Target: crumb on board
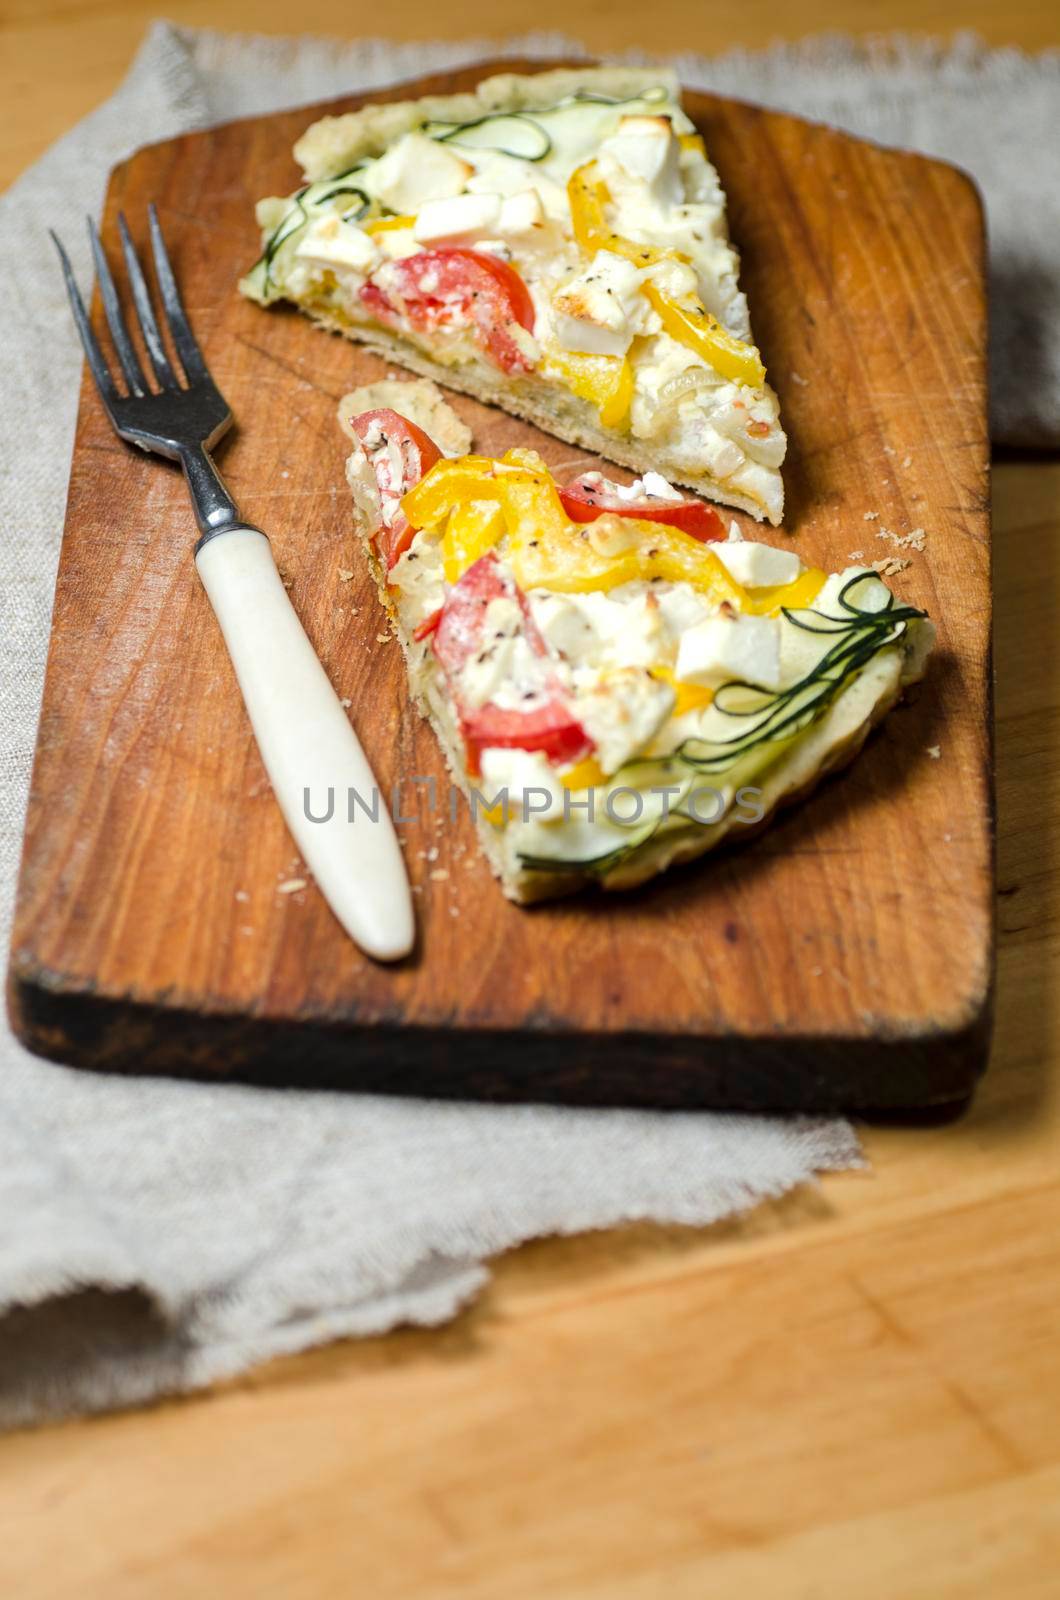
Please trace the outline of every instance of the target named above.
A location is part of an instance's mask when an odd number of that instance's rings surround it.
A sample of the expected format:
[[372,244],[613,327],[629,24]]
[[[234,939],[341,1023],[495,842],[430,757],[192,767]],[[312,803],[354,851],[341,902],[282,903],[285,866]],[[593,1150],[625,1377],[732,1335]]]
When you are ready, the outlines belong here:
[[249,892],[243,889],[235,890],[234,897],[238,902],[244,903],[250,900]]
[[911,566],[911,561],[907,558],[891,556],[870,564],[870,568],[878,573],[882,577],[894,577]]
[[859,561],[864,558],[864,551],[860,549],[848,553],[847,559],[852,562]]
[[902,460],[901,464],[904,469],[908,469],[912,464],[913,457],[908,454]]
[[937,745],[926,747],[926,754],[933,760],[939,760],[941,757],[941,748]]
[[285,880],[277,885],[277,893],[286,895],[296,893],[304,889],[308,886],[305,878],[296,877]]
[[883,445],[883,453],[891,457],[892,457],[896,454],[896,450],[892,447],[888,445]]
[[344,709],[349,709],[352,705],[352,701],[350,697],[342,697],[340,703]]
[[877,538],[891,543],[900,549],[910,549],[920,552],[924,550],[927,537],[925,530],[921,527],[917,527],[905,535],[899,535],[886,528],[881,528],[877,534]]
[[440,882],[448,880],[450,875],[448,869],[443,867],[433,868],[429,875],[431,881]]
[[450,904],[449,911],[450,916],[455,918],[460,916],[459,907]]
[[804,387],[809,385],[809,380],[805,378],[793,369],[791,373],[792,380],[797,386]]
[[337,574],[340,582],[345,583],[349,582],[355,577],[355,573],[352,569],[337,568]]
[[868,521],[877,520],[880,514],[878,511],[866,511],[863,515],[863,520]]
[[391,636],[387,631],[376,635],[376,642],[383,643],[388,642]]

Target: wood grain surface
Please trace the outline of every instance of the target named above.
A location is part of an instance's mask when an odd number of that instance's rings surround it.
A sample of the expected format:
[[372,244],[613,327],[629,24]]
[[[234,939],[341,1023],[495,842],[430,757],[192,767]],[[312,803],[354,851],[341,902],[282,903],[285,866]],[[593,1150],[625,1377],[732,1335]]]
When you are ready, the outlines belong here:
[[[1006,464],[994,470],[999,762],[999,1000],[993,1064],[967,1117],[931,1130],[876,1126],[865,1134],[872,1172],[847,1174],[709,1230],[633,1226],[587,1237],[533,1242],[498,1262],[488,1291],[452,1325],[341,1343],[285,1361],[203,1396],[0,1439],[0,1593],[24,1600],[329,1600],[349,1594],[387,1600],[743,1600],[1054,1600],[1060,1557],[1060,1381],[1055,1342],[1060,1263],[1055,1221],[1060,1202],[1060,860],[1060,660],[1052,646],[1060,597],[1060,464]],[[92,1305],[83,1305],[83,1333],[92,1337]]]
[[[755,842],[623,898],[583,898],[526,912],[506,904],[476,853],[467,815],[448,820],[445,772],[429,733],[405,701],[402,668],[351,544],[334,403],[346,388],[383,372],[380,362],[283,311],[266,314],[233,294],[234,277],[254,257],[253,197],[292,186],[291,144],[308,119],[304,111],[231,125],[144,149],[112,176],[105,228],[124,210],[141,231],[147,200],[157,201],[203,347],[240,423],[221,463],[245,515],[269,531],[296,605],[389,791],[396,782],[420,812],[403,830],[421,928],[415,957],[395,969],[375,967],[345,940],[316,892],[279,893],[300,867],[265,780],[216,626],[189,559],[191,520],[179,475],[116,442],[89,387],[83,390],[13,948],[12,999],[16,1027],[35,1050],[92,1067],[207,1073],[421,1092],[659,1104],[879,1108],[956,1102],[966,1096],[985,1056],[991,981],[990,611],[981,216],[974,189],[956,170],[733,102],[702,96],[689,101],[726,185],[757,332],[781,395],[790,441],[787,527],[805,560],[829,569],[894,552],[878,533],[924,528],[928,539],[894,587],[940,621],[940,647],[923,693],[892,717],[855,766]],[[589,460],[521,423],[461,400],[481,450],[527,441],[573,473]],[[412,775],[436,778],[441,804],[432,816]],[[434,90],[468,85],[472,71],[429,81]]]

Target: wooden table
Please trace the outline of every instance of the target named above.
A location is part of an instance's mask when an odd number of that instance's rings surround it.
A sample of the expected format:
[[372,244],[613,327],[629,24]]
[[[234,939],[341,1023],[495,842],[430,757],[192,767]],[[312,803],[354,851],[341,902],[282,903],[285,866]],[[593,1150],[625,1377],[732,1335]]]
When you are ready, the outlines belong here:
[[[949,1127],[868,1131],[873,1174],[849,1174],[713,1230],[632,1227],[595,1237],[530,1244],[498,1263],[492,1287],[467,1314],[439,1332],[402,1332],[285,1361],[211,1396],[0,1440],[0,1593],[24,1600],[177,1600],[354,1596],[375,1600],[694,1600],[860,1595],[866,1600],[1023,1600],[1056,1595],[1060,1545],[1060,1366],[1056,1337],[1060,1279],[1060,1042],[1055,1003],[1060,985],[1060,668],[1055,643],[1060,591],[1060,462],[1004,459],[995,468],[1000,869],[1000,994],[995,1062],[971,1114]],[[0,23],[9,114],[0,143],[0,180],[8,178],[117,81],[150,9],[136,0],[14,0]],[[780,31],[916,25],[923,11],[909,0],[809,0],[774,23],[765,0],[751,0],[712,37],[696,0],[657,0],[651,14],[653,46],[759,44]],[[974,26],[993,40],[1036,46],[1059,41],[1047,5],[939,0],[934,24]],[[281,28],[293,15],[272,0],[174,0],[171,17],[232,28]],[[643,37],[643,13],[624,3],[587,9],[580,31],[595,48]],[[406,38],[436,33],[438,17],[417,0],[386,20]],[[358,21],[306,0],[297,25],[353,33]],[[469,34],[496,26],[490,5],[468,0],[460,22]],[[570,24],[569,7],[538,0],[534,25]]]

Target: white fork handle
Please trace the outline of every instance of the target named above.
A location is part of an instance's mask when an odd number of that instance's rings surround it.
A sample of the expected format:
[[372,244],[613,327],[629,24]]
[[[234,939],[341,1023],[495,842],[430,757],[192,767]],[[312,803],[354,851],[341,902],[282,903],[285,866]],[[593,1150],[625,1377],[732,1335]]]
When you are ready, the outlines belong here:
[[[196,552],[196,565],[224,635],[266,770],[290,831],[317,884],[342,926],[364,951],[378,960],[396,960],[409,952],[415,935],[408,878],[387,805],[349,720],[298,619],[276,569],[268,539],[259,530],[241,524],[210,537]],[[349,790],[362,797],[349,821]],[[307,811],[321,818],[330,810],[329,820],[311,821]]]

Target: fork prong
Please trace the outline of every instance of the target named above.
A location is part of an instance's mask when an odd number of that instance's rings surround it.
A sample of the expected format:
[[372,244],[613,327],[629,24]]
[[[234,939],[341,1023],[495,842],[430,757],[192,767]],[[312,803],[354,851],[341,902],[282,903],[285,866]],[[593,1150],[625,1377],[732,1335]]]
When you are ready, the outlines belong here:
[[140,326],[156,380],[161,388],[171,390],[180,388],[164,347],[141,266],[123,214],[119,213],[118,223],[125,262]]
[[131,394],[141,397],[149,391],[135,350],[127,332],[117,291],[97,229],[92,219],[88,218],[88,227],[104,309],[114,345]]
[[167,317],[170,332],[189,382],[210,381],[210,374],[187,318],[180,296],[162,233],[155,205],[151,202],[148,209],[156,276]]
[[57,234],[49,229],[60,258],[66,288],[76,326],[80,336],[86,358],[100,394],[108,408],[120,398],[99,344],[93,331],[80,294],[67,253]]

